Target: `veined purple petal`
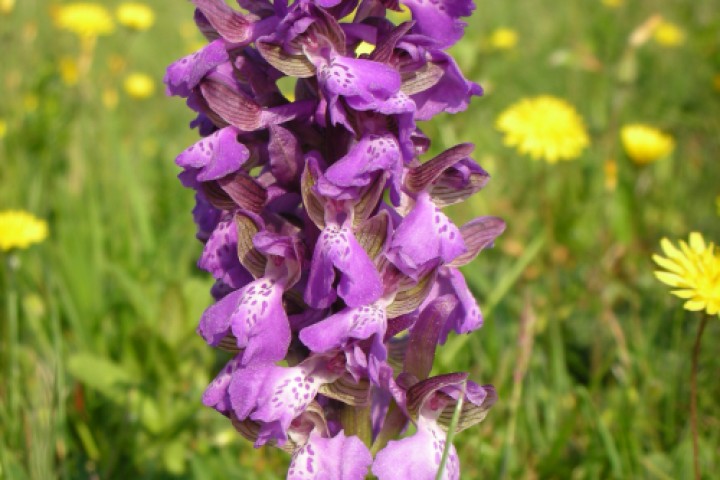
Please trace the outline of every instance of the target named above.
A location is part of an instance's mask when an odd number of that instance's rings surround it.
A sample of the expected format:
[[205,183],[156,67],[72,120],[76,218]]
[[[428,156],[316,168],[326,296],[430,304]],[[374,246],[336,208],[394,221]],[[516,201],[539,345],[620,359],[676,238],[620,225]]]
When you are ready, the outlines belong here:
[[383,339],[387,325],[387,320],[384,307],[376,303],[354,308],[347,308],[331,316],[320,322],[305,328],[299,333],[300,340],[314,352],[321,353],[337,348],[341,348],[351,339],[366,339],[374,335],[378,335],[380,339]]
[[198,331],[209,344],[216,346],[230,332],[236,337],[238,347],[245,350],[242,355],[242,365],[260,361],[270,362],[282,360],[285,356],[290,342],[290,330],[287,316],[284,310],[282,302],[283,289],[281,285],[267,278],[261,278],[226,296],[207,309],[201,319]]
[[205,46],[200,50],[173,63],[168,67],[164,79],[167,89],[167,94],[188,97],[191,90],[197,86],[204,76],[213,69],[221,64],[229,61],[229,57],[224,44],[223,40],[218,39]]
[[311,433],[308,442],[294,453],[288,472],[287,480],[364,480],[372,463],[372,456],[369,450],[357,436],[346,436],[341,430],[334,438],[324,438],[315,432]]
[[411,278],[417,279],[419,274],[425,270],[439,264],[447,263],[465,251],[466,249],[459,230],[440,209],[435,206],[426,192],[421,192],[417,197],[415,205],[396,230],[387,256],[396,267]]
[[438,82],[430,88],[411,96],[417,107],[416,120],[428,120],[437,114],[443,112],[456,113],[466,109],[472,96],[479,96],[483,94],[482,88],[476,83],[466,80],[459,68],[451,56],[443,52],[434,51],[432,55],[434,63],[442,68],[444,73]]
[[232,126],[228,126],[215,132],[208,137],[202,139],[181,153],[176,160],[176,164],[184,168],[199,168],[197,180],[202,181],[216,180],[237,171],[249,157],[250,153],[246,146],[238,142],[237,137],[239,130]]
[[328,225],[322,232],[317,242],[313,256],[307,288],[305,294],[305,301],[315,308],[327,308],[335,301],[336,295],[333,289],[333,284],[335,280],[335,269],[340,270],[341,276],[336,293],[341,296],[348,306],[352,307],[369,304],[378,299],[382,293],[382,285],[379,274],[374,264],[367,254],[358,243],[351,229],[334,225]]
[[214,230],[204,247],[202,255],[198,263],[198,267],[212,274],[215,279],[221,280],[232,288],[237,289],[245,285],[253,279],[249,272],[239,262],[237,254],[237,230],[231,218],[220,222]]
[[[417,423],[417,432],[413,435],[398,441],[390,441],[387,446],[377,454],[371,471],[381,480],[434,480],[438,470],[445,445],[446,434],[433,419],[421,416]],[[451,445],[450,452],[443,476],[443,480],[458,480],[460,476],[459,461],[455,447]]]

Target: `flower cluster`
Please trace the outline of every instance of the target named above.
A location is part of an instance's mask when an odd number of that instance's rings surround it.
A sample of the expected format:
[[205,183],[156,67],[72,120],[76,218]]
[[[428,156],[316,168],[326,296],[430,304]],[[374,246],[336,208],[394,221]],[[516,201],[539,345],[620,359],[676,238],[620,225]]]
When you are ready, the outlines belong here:
[[[485,186],[489,175],[470,157],[473,145],[459,144],[422,163],[431,142],[415,124],[442,112],[461,112],[482,88],[465,79],[447,50],[462,37],[465,17],[475,8],[471,0],[401,0],[413,19],[398,25],[389,20],[388,11],[402,11],[397,1],[297,0],[293,3],[239,0],[242,12],[229,7],[223,0],[194,0],[196,25],[210,42],[200,50],[169,65],[165,79],[168,94],[183,97],[198,116],[192,123],[203,138],[177,156],[182,184],[195,190],[197,236],[205,245],[198,265],[216,278],[212,293],[216,301],[203,313],[197,332],[212,346],[230,351],[234,355],[205,392],[203,402],[229,418],[238,431],[257,445],[277,445],[293,454],[287,478],[362,479],[369,471],[382,480],[436,477],[453,411],[461,403],[458,431],[481,421],[497,397],[493,388],[468,381],[466,372],[430,376],[435,350],[453,332],[464,335],[482,326],[482,315],[458,267],[469,263],[505,229],[502,219],[482,216],[458,228],[445,214],[442,208],[462,201]],[[443,478],[459,479],[459,463],[452,446]],[[283,94],[277,82],[286,76],[294,81],[294,91]],[[395,441],[411,422],[413,434]]]

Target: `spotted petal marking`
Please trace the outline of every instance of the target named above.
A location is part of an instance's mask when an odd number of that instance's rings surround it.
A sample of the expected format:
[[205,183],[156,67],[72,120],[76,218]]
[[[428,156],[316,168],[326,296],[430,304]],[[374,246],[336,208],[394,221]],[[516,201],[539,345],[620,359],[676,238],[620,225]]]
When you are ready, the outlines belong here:
[[242,354],[242,364],[246,365],[254,361],[279,361],[285,357],[290,340],[290,330],[287,317],[282,304],[283,287],[271,279],[261,278],[236,291],[229,294],[207,309],[201,319],[198,331],[209,344],[217,346],[228,333],[232,333],[236,338],[238,347],[245,350]]
[[322,232],[317,242],[313,256],[307,289],[305,293],[305,301],[315,308],[326,308],[335,301],[336,295],[333,289],[333,284],[335,280],[335,268],[341,272],[341,278],[337,288],[337,294],[344,299],[347,305],[351,307],[372,303],[379,298],[382,293],[382,284],[378,273],[374,264],[368,255],[358,243],[350,229],[336,225],[328,225]]
[[225,127],[202,139],[188,148],[177,157],[176,164],[184,168],[199,168],[197,180],[204,181],[216,180],[237,171],[249,157],[250,153],[246,146],[237,141],[238,130],[233,127]]
[[382,340],[387,328],[387,321],[384,307],[376,304],[371,304],[353,308],[347,308],[311,326],[304,328],[300,333],[300,340],[313,351],[320,353],[345,346],[350,339],[366,339],[375,334]]
[[341,430],[334,438],[324,438],[315,432],[311,433],[308,442],[294,453],[288,472],[287,480],[365,480],[369,467],[372,462],[372,456],[367,448],[357,436],[346,436]]

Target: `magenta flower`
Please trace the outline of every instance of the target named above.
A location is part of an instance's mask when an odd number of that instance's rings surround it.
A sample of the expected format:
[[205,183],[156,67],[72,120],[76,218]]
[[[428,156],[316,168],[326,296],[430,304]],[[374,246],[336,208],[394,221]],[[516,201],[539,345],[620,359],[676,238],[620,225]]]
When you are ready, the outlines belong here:
[[[458,431],[481,421],[496,398],[493,387],[473,384],[463,372],[429,377],[436,349],[452,335],[468,334],[483,326],[482,312],[458,268],[470,262],[505,229],[503,220],[483,216],[458,227],[442,210],[481,190],[490,177],[471,157],[472,144],[457,145],[428,160],[421,160],[432,144],[416,123],[441,113],[460,113],[483,89],[463,76],[447,49],[460,39],[474,3],[460,0],[400,0],[412,11],[413,20],[396,26],[386,16],[386,9],[398,9],[398,2],[360,2],[356,0],[300,0],[272,3],[267,0],[238,0],[242,13],[220,0],[194,0],[196,25],[209,42],[203,49],[168,66],[165,82],[168,94],[183,97],[197,116],[191,123],[202,138],[177,156],[182,184],[195,191],[197,238],[205,244],[197,266],[214,276],[213,303],[203,312],[197,331],[209,345],[232,352],[233,357],[204,393],[202,402],[228,418],[240,434],[258,446],[278,446],[291,454],[287,479],[362,479],[371,472],[381,480],[435,478],[444,449],[450,453],[443,478],[459,479],[460,467],[455,448],[446,444],[450,417],[464,394]],[[285,96],[277,84],[282,77],[294,77],[294,94]],[[371,53],[358,56],[354,52],[361,41],[375,46]],[[415,427],[413,435],[402,435],[411,422]]]

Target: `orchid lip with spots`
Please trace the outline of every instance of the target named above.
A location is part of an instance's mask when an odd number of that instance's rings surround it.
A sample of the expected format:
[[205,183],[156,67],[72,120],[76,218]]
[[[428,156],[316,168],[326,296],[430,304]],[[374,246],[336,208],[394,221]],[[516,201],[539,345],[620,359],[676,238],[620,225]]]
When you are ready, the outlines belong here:
[[[446,50],[462,38],[466,18],[476,8],[471,0],[403,0],[399,1],[307,0],[274,3],[269,0],[238,0],[239,10],[220,0],[194,0],[196,25],[209,42],[204,48],[169,65],[165,79],[167,94],[184,98],[197,117],[191,124],[202,137],[177,156],[182,184],[195,191],[197,238],[205,244],[198,266],[214,276],[213,302],[202,315],[197,332],[209,345],[229,352],[227,365],[206,389],[202,402],[228,418],[239,433],[259,447],[279,447],[291,455],[287,479],[362,479],[373,473],[379,480],[436,478],[444,449],[450,453],[441,478],[460,479],[460,461],[447,436],[453,411],[461,404],[457,432],[482,420],[497,398],[493,388],[472,383],[464,372],[430,376],[436,349],[452,335],[468,334],[481,327],[484,318],[458,267],[468,264],[506,228],[502,219],[486,216],[456,226],[443,210],[481,190],[490,177],[472,158],[473,145],[460,143],[428,159],[431,142],[417,123],[441,114],[462,112],[483,89],[465,77]],[[397,26],[386,16],[403,4],[413,18]],[[294,80],[294,95],[284,96],[277,81],[288,76]]]

